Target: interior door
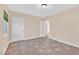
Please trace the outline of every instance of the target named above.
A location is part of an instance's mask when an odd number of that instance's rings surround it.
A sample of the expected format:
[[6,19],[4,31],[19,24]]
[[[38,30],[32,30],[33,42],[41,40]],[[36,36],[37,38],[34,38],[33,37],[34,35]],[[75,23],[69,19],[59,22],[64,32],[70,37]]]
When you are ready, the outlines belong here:
[[24,21],[23,17],[17,16],[13,16],[12,19],[12,41],[17,41],[25,39],[24,38]]

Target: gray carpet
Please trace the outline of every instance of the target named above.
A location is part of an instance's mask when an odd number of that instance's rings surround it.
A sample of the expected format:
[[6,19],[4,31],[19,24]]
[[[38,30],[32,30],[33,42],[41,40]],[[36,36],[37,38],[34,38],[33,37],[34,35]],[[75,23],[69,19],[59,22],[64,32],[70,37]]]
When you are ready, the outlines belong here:
[[11,43],[10,43],[6,52],[5,55],[79,55],[79,48],[66,44],[60,42],[50,39],[49,39],[46,37],[42,37],[40,38],[35,39],[25,40],[19,41]]

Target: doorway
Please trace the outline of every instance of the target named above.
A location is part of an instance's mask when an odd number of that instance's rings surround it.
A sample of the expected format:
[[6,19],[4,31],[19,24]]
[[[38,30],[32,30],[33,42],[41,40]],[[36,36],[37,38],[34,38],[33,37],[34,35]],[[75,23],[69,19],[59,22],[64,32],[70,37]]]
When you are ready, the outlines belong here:
[[49,33],[49,21],[44,19],[45,18],[41,18],[40,23],[40,37],[45,36],[47,36]]
[[13,16],[12,19],[12,41],[17,41],[25,39],[24,38],[24,18],[19,16]]

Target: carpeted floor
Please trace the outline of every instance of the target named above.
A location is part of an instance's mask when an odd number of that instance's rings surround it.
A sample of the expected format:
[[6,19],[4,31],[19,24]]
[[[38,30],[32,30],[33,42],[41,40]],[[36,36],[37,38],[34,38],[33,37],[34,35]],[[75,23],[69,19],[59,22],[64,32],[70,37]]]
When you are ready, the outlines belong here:
[[79,48],[69,45],[63,43],[50,39],[49,39],[45,37],[41,37],[43,38],[32,39],[28,40],[24,40],[11,43],[10,43],[6,52],[5,55],[79,55]]

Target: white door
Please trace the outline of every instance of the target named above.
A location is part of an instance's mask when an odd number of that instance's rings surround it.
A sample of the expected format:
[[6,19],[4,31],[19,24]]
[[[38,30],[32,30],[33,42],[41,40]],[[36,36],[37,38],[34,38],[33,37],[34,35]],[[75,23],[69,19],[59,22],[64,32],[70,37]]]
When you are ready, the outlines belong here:
[[24,38],[24,21],[23,17],[17,16],[13,16],[12,19],[12,41],[17,41],[25,39]]

